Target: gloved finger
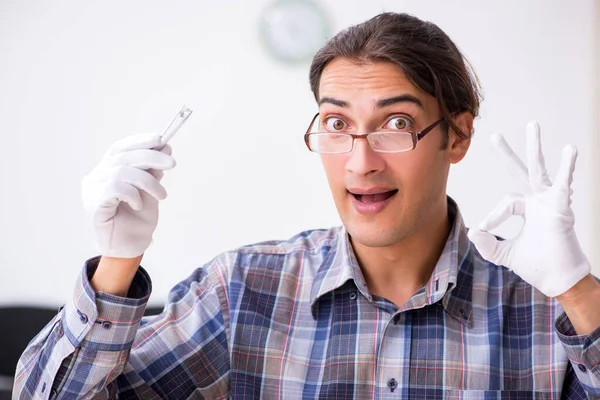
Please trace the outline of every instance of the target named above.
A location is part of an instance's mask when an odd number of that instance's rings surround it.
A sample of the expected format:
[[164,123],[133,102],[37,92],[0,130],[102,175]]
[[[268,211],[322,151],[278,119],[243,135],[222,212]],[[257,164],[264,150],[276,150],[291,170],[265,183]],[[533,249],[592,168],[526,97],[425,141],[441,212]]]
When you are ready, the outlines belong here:
[[491,142],[500,152],[504,157],[505,161],[513,175],[516,177],[522,191],[527,194],[531,192],[531,187],[528,176],[529,174],[527,168],[519,156],[517,155],[506,141],[503,135],[496,133],[491,135]]
[[139,149],[119,153],[115,155],[107,160],[108,167],[129,166],[144,170],[150,169],[163,170],[171,169],[175,167],[176,163],[173,157],[160,151],[145,149]]
[[563,148],[561,162],[557,175],[555,185],[558,185],[561,189],[565,190],[569,190],[572,183],[574,170],[575,168],[578,153],[576,147],[572,145],[568,145]]
[[165,189],[155,177],[147,171],[132,167],[126,166],[121,166],[113,169],[112,174],[111,181],[119,181],[127,183],[145,192],[157,200],[162,200],[166,198],[167,194]]
[[[147,171],[151,174],[159,181],[161,181],[164,176],[164,171],[156,169],[148,169]],[[170,156],[172,153],[172,149],[170,145],[166,144],[160,151]]]
[[489,231],[494,229],[513,216],[525,216],[525,196],[518,194],[509,194],[502,200],[486,218],[484,221],[479,224],[479,229],[483,231]]
[[541,145],[540,129],[539,125],[536,121],[532,121],[527,126],[527,163],[530,183],[534,192],[537,192],[552,185],[552,183],[547,173],[545,165],[545,161],[542,150]]
[[146,171],[151,174],[153,176],[159,181],[161,181],[164,176],[164,172],[161,170],[150,169]]
[[153,133],[142,133],[126,137],[114,143],[110,148],[107,153],[108,156],[114,155],[119,153],[133,150],[144,149],[151,149],[159,145],[161,139],[159,134]]
[[468,232],[468,237],[475,246],[483,258],[497,265],[507,265],[511,245],[510,241],[499,241],[493,234],[476,229],[470,229]]
[[[98,206],[103,207],[116,207],[121,202],[125,202],[134,210],[139,211],[142,207],[142,199],[139,190],[133,186],[123,181],[112,181],[107,185],[106,189],[99,200]],[[114,212],[107,214],[110,218],[114,215]]]
[[168,144],[167,144],[159,151],[170,156],[172,155],[172,149],[170,145]]

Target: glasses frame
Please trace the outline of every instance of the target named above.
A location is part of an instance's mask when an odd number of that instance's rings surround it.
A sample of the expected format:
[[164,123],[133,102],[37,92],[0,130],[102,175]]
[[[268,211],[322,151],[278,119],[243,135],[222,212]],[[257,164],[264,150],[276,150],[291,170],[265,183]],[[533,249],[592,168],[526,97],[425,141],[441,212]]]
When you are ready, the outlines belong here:
[[[342,154],[351,152],[354,147],[354,139],[366,139],[370,135],[377,132],[372,132],[365,134],[356,134],[342,132],[338,133],[352,137],[352,146],[349,151],[336,153],[320,153],[311,149],[309,138],[311,134],[322,134],[328,132],[310,132],[311,129],[315,121],[321,113],[317,113],[312,119],[304,136],[305,144],[310,151],[319,154]],[[408,131],[402,133],[407,133],[411,135],[413,144],[411,149],[400,151],[382,151],[373,149],[373,151],[381,153],[399,153],[411,151],[416,149],[418,141],[422,139],[431,131],[445,119],[443,117],[438,120],[419,132]]]

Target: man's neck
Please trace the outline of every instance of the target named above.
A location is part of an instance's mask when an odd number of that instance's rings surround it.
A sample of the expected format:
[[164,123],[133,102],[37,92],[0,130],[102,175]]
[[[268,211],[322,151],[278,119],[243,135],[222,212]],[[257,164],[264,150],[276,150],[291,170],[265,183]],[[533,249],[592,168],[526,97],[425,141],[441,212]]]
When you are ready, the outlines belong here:
[[443,250],[451,228],[447,205],[445,202],[442,207],[423,224],[420,229],[393,246],[385,247],[369,247],[353,242],[353,247],[367,283],[370,292],[393,302],[396,306],[400,307],[429,280]]

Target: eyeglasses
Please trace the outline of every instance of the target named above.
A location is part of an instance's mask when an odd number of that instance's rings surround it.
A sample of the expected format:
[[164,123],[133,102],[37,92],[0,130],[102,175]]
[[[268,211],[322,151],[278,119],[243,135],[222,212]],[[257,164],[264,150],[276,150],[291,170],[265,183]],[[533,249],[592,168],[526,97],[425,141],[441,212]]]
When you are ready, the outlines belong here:
[[310,151],[321,154],[337,154],[351,152],[353,149],[355,139],[366,139],[373,150],[377,152],[386,153],[394,153],[407,152],[415,149],[418,141],[422,139],[428,133],[444,120],[443,117],[421,131],[417,132],[397,130],[384,130],[363,134],[328,132],[311,132],[320,113],[317,113],[313,118],[304,137],[306,145]]

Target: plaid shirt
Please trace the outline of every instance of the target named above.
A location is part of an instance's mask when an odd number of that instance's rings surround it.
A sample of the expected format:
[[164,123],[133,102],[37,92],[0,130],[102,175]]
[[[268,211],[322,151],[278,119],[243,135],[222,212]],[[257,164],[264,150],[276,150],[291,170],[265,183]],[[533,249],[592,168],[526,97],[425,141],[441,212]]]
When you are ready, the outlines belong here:
[[586,336],[577,336],[558,303],[531,287],[512,272],[483,260],[466,236],[462,219],[454,202],[448,200],[454,225],[429,282],[400,308],[369,292],[344,228],[306,231],[286,241],[256,244],[222,254],[171,289],[164,312],[160,316],[142,318],[151,288],[150,276],[140,267],[127,299],[92,291],[89,281],[98,259],[88,260],[77,283],[72,299],[29,345],[18,364],[13,398],[60,398],[179,399],[226,398],[303,399],[324,398],[357,399],[523,399],[596,398],[600,393],[600,328]]

